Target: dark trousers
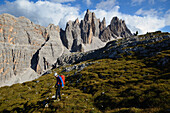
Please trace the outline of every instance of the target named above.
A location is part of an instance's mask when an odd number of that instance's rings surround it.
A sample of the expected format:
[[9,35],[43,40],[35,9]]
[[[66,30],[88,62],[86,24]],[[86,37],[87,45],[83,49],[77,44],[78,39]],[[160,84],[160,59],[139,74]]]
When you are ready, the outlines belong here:
[[57,99],[58,95],[60,100],[61,100],[61,96],[60,91],[61,85],[58,85],[58,86],[56,90],[56,99]]

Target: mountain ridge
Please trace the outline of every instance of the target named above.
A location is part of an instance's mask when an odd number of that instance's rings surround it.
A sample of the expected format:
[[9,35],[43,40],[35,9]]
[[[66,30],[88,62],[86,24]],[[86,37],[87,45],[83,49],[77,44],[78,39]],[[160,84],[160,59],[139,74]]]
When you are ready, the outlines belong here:
[[[120,37],[124,38],[132,35],[126,26],[124,22],[116,17],[112,20],[110,27],[106,27],[105,17],[101,23],[96,17],[94,13],[87,10],[84,19],[80,21],[77,19],[74,21],[69,21],[66,25],[66,29],[64,30],[60,29],[59,26],[55,26],[54,24],[51,24],[47,27],[40,26],[35,24],[28,19],[24,17],[15,17],[8,14],[4,14],[0,15],[0,49],[1,47],[0,55],[1,55],[0,59],[1,63],[0,68],[0,82],[1,80],[0,86],[9,85],[16,83],[26,81],[22,78],[30,78],[27,80],[31,80],[38,77],[53,66],[57,59],[59,57],[65,54],[71,54],[71,52],[80,52],[92,50],[100,48],[104,46],[107,41]],[[116,24],[115,28],[112,24]]]
[[[170,43],[169,40],[170,36],[168,32],[163,33],[160,31],[156,31],[158,32],[149,33],[145,34],[149,36],[143,37],[143,35],[135,36],[134,37],[121,39],[108,42],[105,46],[105,47],[98,49],[82,53],[80,53],[69,55],[63,55],[57,59],[57,61],[54,66],[55,67],[57,67],[61,65],[67,65],[76,63],[87,60],[94,59],[110,58],[113,59],[122,58],[126,56],[133,55],[140,57],[151,57],[159,53],[163,49],[167,50],[170,49],[169,44]],[[163,34],[162,36],[158,36],[160,35],[159,34]],[[155,42],[159,42],[160,43],[155,43]],[[158,34],[158,35],[154,35],[157,34]],[[168,59],[167,61],[169,61]],[[138,46],[139,45],[141,46]],[[154,50],[155,49],[157,50]],[[134,54],[135,53],[137,54]]]

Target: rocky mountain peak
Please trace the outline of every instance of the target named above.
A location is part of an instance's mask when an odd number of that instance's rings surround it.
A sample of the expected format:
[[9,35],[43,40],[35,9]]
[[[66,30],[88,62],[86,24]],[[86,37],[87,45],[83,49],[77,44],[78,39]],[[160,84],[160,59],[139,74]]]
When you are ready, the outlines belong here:
[[56,31],[60,32],[60,27],[58,25],[56,26],[53,24],[49,24],[47,28],[51,30],[58,30]]
[[10,84],[21,82],[34,79],[40,74],[49,69],[53,67],[53,65],[57,58],[63,55],[68,54],[72,52],[83,52],[100,48],[104,46],[105,42],[109,41],[118,37],[126,37],[131,36],[131,32],[126,26],[124,21],[120,20],[116,17],[112,18],[111,24],[106,27],[106,21],[105,17],[101,22],[96,16],[94,12],[90,12],[88,9],[85,15],[84,19],[79,22],[78,18],[74,21],[69,21],[67,22],[65,30],[60,29],[59,26],[55,26],[54,24],[51,24],[47,27],[40,26],[35,24],[28,19],[24,17],[18,17],[18,18],[8,14],[4,14],[0,15],[0,65],[0,86]]
[[108,28],[106,28],[101,32],[100,39],[103,41],[107,41],[113,39],[117,39],[119,37],[128,37],[132,35],[131,31],[128,29],[126,25],[124,20],[122,20],[117,17],[113,17],[110,23],[111,24],[106,27]]
[[67,27],[72,26],[73,26],[73,22],[71,20],[66,23],[66,29],[65,29],[66,31]]
[[79,24],[79,19],[77,18],[74,23],[77,24]]
[[102,32],[105,27],[106,29],[106,23],[105,16],[102,21],[102,23],[101,21],[99,26],[100,28],[100,32]]
[[94,12],[92,12],[92,18],[96,18],[96,16]]
[[91,24],[92,18],[92,14],[89,10],[88,8],[87,11],[84,17],[84,21],[86,22],[90,22]]
[[87,14],[91,13],[89,9],[87,9],[86,13],[89,13]]
[[111,25],[116,23],[120,20],[119,19],[118,17],[113,17],[110,24],[111,24]]
[[5,19],[6,21],[9,20],[14,20],[12,21],[16,22],[17,18],[14,16],[7,13],[5,13],[1,15],[0,16],[1,19]]

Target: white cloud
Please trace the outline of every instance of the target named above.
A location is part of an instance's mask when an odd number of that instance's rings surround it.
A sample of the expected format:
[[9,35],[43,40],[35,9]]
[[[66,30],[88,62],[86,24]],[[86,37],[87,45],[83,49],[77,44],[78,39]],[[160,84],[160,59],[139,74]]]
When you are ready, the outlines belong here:
[[92,3],[91,0],[86,0],[86,3],[89,7]]
[[91,0],[83,0],[84,4],[85,4],[89,7],[92,3]]
[[54,23],[52,24],[58,25],[62,28],[65,28],[66,22],[70,20],[75,20],[76,18],[80,18],[79,13],[79,9],[75,7],[72,7],[67,5],[63,5],[59,3],[57,3],[46,1],[38,1],[34,3],[35,2],[31,2],[28,0],[17,0],[13,2],[7,2],[5,5],[1,5],[0,8],[0,14],[4,13],[8,13],[14,15],[18,17],[19,16],[24,16],[28,18],[35,23],[38,24],[45,26],[48,26],[49,23]]
[[143,10],[142,8],[138,10],[135,14],[145,16],[153,16],[158,15],[158,11],[154,9],[147,10]]
[[96,9],[110,10],[113,8],[114,8],[114,7],[116,4],[116,0],[105,0],[107,1],[103,1],[99,3],[96,5]]
[[[136,6],[136,5],[140,5],[144,2],[146,1],[144,0],[131,0],[131,5]],[[153,4],[151,5],[155,4],[155,0],[147,0],[149,4]],[[161,1],[165,2],[167,0],[161,0]]]
[[134,5],[139,5],[146,0],[131,0],[131,4]]
[[165,22],[167,26],[170,26],[170,9],[167,11],[166,12],[165,16],[164,19],[165,17]]
[[155,2],[155,0],[149,0],[150,5],[151,4],[154,4]]
[[138,32],[143,34],[147,32],[153,32],[158,30],[164,27],[165,25],[165,20],[163,18],[161,19],[157,17],[144,16],[144,17],[139,16],[123,15],[122,16],[122,17],[125,21],[126,19],[126,22],[129,27],[132,31],[133,32],[137,31],[136,30],[140,31]]
[[49,0],[52,2],[64,3],[67,2],[74,2],[76,0]]

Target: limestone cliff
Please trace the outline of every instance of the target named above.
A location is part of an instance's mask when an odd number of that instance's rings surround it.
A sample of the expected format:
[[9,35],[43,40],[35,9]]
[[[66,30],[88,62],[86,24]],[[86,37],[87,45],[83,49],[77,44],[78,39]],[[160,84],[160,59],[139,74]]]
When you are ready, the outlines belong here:
[[50,68],[57,58],[63,54],[66,50],[62,43],[60,39],[59,29],[60,28],[53,25],[50,25],[46,28],[35,24],[26,18],[25,17],[21,17],[17,18],[11,15],[7,14],[4,14],[0,15],[0,69],[0,86],[13,84],[16,83],[30,80],[34,79],[39,76],[42,72]]
[[104,40],[104,42],[109,40],[113,38],[116,39],[119,37],[129,37],[133,34],[131,32],[127,27],[124,20],[122,20],[117,17],[113,17],[109,26],[108,26],[104,29],[103,30],[102,32],[101,30],[100,38],[103,42]]
[[104,46],[106,42],[112,39],[116,39],[118,37],[127,37],[131,36],[131,32],[126,26],[124,21],[120,20],[116,17],[113,18],[110,24],[106,28],[106,22],[104,17],[101,23],[100,20],[96,18],[95,13],[91,12],[87,9],[84,19],[80,21],[77,19],[74,21],[69,21],[66,25],[65,30],[60,29],[59,26],[54,26],[56,25],[51,24],[47,27],[40,26],[35,24],[28,19],[24,17],[18,17],[18,18],[8,14],[4,14],[0,15],[0,86],[9,85],[20,82],[22,82],[34,79],[53,67],[54,64],[59,57],[72,52],[83,52],[100,48]]

